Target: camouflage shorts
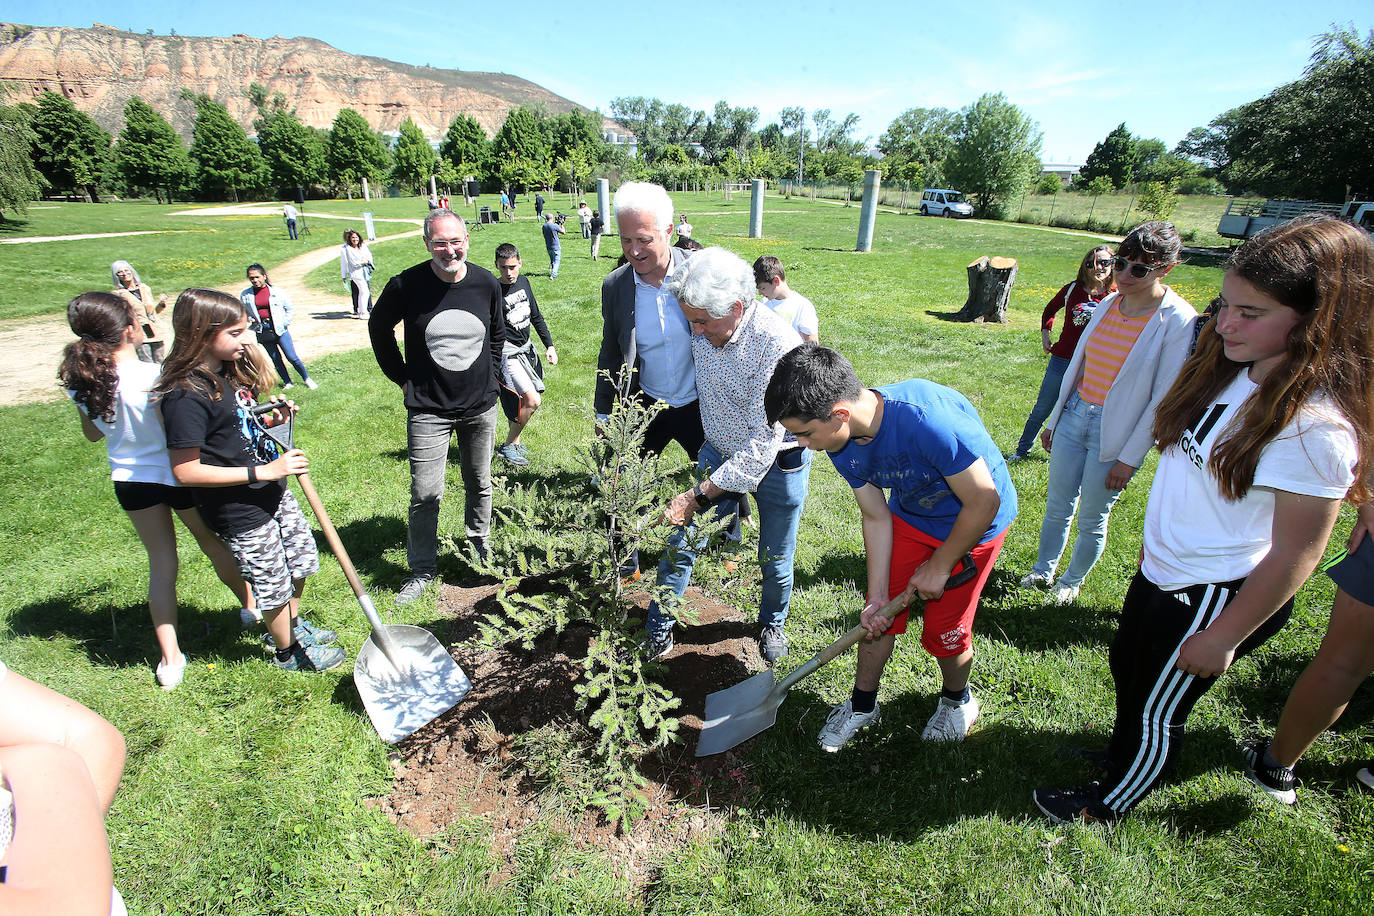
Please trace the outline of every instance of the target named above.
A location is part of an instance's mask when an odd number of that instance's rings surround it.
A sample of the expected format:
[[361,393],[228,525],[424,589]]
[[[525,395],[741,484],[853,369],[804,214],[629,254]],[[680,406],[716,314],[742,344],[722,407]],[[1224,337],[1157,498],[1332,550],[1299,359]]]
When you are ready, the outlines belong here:
[[302,579],[318,571],[318,553],[309,524],[290,490],[284,488],[282,500],[273,518],[257,529],[226,537],[225,541],[235,557],[240,574],[251,585],[259,610],[271,610],[285,605],[293,596],[294,580]]

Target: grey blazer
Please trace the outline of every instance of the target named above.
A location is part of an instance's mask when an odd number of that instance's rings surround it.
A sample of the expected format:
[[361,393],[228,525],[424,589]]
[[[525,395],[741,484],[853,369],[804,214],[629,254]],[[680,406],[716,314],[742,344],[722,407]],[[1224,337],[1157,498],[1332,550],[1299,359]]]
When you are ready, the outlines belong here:
[[[1108,391],[1103,407],[1101,425],[1100,460],[1106,462],[1121,461],[1133,467],[1140,467],[1153,444],[1152,429],[1156,407],[1173,383],[1189,354],[1196,311],[1171,288],[1167,288],[1164,299],[1141,332]],[[1045,425],[1053,430],[1082,376],[1086,343],[1108,311],[1110,298],[1099,304],[1078,343],[1064,376],[1058,401]]]
[[[640,390],[637,378],[641,363],[637,353],[635,322],[635,281],[632,265],[626,264],[616,269],[603,280],[601,291],[603,323],[603,335],[598,358],[594,394],[594,411],[598,414],[610,414],[616,394],[615,381],[623,366],[633,367],[636,371],[629,385],[619,392],[623,397]],[[671,262],[670,272],[676,271],[688,254],[684,250],[675,247],[670,249]],[[609,372],[610,379],[601,374],[603,370]]]

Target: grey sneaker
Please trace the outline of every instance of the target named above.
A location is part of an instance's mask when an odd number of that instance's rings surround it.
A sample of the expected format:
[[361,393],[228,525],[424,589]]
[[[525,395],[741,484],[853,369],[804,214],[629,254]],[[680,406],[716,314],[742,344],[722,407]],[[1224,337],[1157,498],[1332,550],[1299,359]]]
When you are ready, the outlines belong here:
[[[336,642],[338,637],[336,632],[325,628],[319,627],[311,623],[303,617],[298,617],[293,632],[295,639],[303,645],[328,645]],[[275,641],[269,632],[264,638],[264,642],[270,647],[276,648]]]
[[271,658],[272,663],[282,670],[306,672],[322,672],[338,667],[346,660],[346,654],[342,648],[313,645],[305,646],[298,643],[292,648],[292,654],[284,661],[278,660],[274,654]]
[[239,615],[240,623],[242,629],[251,629],[263,622],[261,615],[255,611],[244,608],[240,608]]
[[1032,571],[1020,580],[1019,585],[1023,588],[1028,588],[1049,589],[1053,582],[1053,576]]
[[412,575],[398,591],[394,600],[394,604],[399,607],[407,605],[418,599],[429,587],[435,581],[435,577],[431,574]]
[[979,715],[980,707],[976,698],[970,693],[969,701],[962,703],[956,703],[941,696],[935,712],[929,720],[922,734],[922,740],[938,742],[963,741],[972,725]]
[[819,734],[818,738],[821,749],[829,753],[835,753],[847,743],[863,728],[880,721],[880,706],[875,703],[874,709],[867,713],[857,713],[852,710],[852,697],[834,708],[829,715],[825,725]]
[[1062,579],[1050,589],[1047,599],[1047,603],[1058,606],[1066,606],[1076,601],[1080,590],[1078,586],[1066,585]]
[[516,445],[503,445],[498,449],[498,453],[501,458],[508,463],[514,466],[521,467],[529,466],[530,462]]
[[782,625],[776,626],[763,626],[760,631],[759,642],[761,655],[770,665],[787,655],[789,650],[789,644]]

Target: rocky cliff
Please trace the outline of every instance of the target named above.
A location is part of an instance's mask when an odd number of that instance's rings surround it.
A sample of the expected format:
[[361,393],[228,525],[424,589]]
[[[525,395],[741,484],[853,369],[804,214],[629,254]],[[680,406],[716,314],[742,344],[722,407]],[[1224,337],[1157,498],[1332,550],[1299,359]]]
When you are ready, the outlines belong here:
[[162,113],[189,139],[195,106],[179,97],[183,89],[205,94],[224,104],[249,132],[255,112],[248,99],[249,85],[255,82],[283,95],[306,125],[328,129],[340,108],[353,107],[377,130],[395,132],[408,114],[430,140],[440,139],[452,118],[461,112],[476,118],[491,137],[499,128],[511,108],[542,102],[551,113],[571,110],[576,104],[529,81],[508,75],[411,66],[379,58],[351,55],[312,38],[193,37],[138,34],[98,24],[91,28],[35,27],[0,24],[0,82],[11,89],[7,102],[29,100],[48,90],[62,94],[113,134],[122,129],[124,104],[136,94]]

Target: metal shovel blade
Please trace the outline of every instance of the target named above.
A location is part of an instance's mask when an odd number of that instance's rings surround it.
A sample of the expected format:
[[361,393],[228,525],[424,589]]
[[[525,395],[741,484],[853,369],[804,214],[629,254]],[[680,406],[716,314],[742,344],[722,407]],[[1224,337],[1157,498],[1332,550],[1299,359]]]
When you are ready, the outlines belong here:
[[696,756],[709,756],[729,749],[751,738],[775,724],[778,708],[786,695],[786,688],[778,689],[771,671],[765,671],[754,675],[746,680],[729,688],[709,694],[706,699],[703,727],[697,743]]
[[396,743],[444,713],[463,699],[471,688],[471,681],[435,637],[423,628],[407,625],[387,625],[384,630],[391,643],[395,666],[379,645],[374,631],[358,651],[354,671],[355,685],[377,733],[387,743]]

